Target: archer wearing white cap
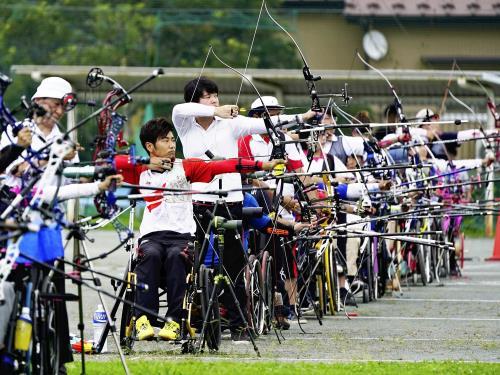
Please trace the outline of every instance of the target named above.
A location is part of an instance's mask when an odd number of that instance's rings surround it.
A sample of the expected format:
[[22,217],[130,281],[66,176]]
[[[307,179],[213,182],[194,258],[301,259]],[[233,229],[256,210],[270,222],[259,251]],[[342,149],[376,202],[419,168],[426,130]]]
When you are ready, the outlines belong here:
[[74,104],[76,104],[76,95],[72,92],[72,88],[70,83],[62,78],[58,77],[49,77],[42,80],[35,93],[32,97],[32,101],[43,108],[47,112],[41,116],[35,114],[34,119],[38,127],[45,136],[50,136],[57,124],[66,112],[74,108]]
[[[263,102],[266,107],[271,115],[276,115],[280,114],[285,107],[279,104],[278,99],[273,96],[262,96],[262,100],[258,98],[252,102],[250,111],[248,113],[248,117],[255,117],[254,115],[257,114],[262,113],[264,110]],[[262,117],[260,115],[256,117]]]
[[[31,98],[35,109],[32,121],[28,119],[29,126],[33,134],[31,145],[31,149],[35,151],[42,149],[47,144],[52,142],[62,134],[58,126],[58,122],[63,118],[65,112],[72,110],[76,104],[76,96],[73,92],[71,84],[62,78],[58,77],[49,77],[42,80],[35,93]],[[8,176],[5,182],[8,186],[13,186],[20,183],[19,177],[30,165],[20,157],[10,165],[6,170]],[[0,143],[0,149],[16,142],[18,137],[14,136],[12,128],[8,128],[2,135]],[[74,163],[79,160],[75,149],[64,158]],[[43,166],[44,162],[43,160],[39,166]]]

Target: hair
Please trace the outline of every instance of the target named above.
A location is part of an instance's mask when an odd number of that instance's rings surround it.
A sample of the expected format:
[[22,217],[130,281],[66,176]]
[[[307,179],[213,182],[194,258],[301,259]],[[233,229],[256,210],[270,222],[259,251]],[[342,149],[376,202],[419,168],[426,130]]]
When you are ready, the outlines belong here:
[[[356,114],[355,118],[362,123],[367,124],[371,122],[368,111],[361,111]],[[362,133],[367,133],[369,130],[370,129],[366,126],[360,126],[356,128]]]
[[203,76],[196,79],[190,81],[185,85],[184,90],[184,98],[185,102],[193,102],[198,103],[205,92],[209,94],[218,94],[218,88],[217,84],[213,81]]
[[157,140],[168,135],[169,132],[175,133],[172,124],[165,118],[161,117],[159,118],[155,118],[150,120],[143,125],[140,131],[140,140],[143,147],[149,154],[149,151],[147,151],[146,144],[147,142],[155,144]]
[[458,155],[458,148],[461,145],[456,142],[452,142],[450,143],[446,143],[445,146],[447,152],[450,156],[455,157]]
[[384,115],[386,118],[390,115],[398,115],[397,107],[393,102],[386,107],[384,111]]

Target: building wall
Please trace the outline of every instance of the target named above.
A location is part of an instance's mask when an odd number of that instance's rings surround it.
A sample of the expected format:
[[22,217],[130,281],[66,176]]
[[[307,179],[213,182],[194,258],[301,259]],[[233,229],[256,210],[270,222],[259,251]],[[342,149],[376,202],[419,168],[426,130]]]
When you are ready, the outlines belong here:
[[[386,57],[376,63],[376,67],[403,69],[450,69],[452,62],[433,66],[422,62],[422,56],[445,57],[489,57],[500,58],[500,23],[482,23],[474,24],[469,22],[461,24],[449,22],[438,25],[428,22],[420,24],[399,19],[400,25],[395,22],[387,21],[374,26],[386,36],[389,46],[389,51]],[[297,27],[296,36],[312,69],[362,69],[362,65],[357,58],[353,60],[356,48],[362,53],[362,38],[366,29],[359,23],[349,22],[340,14],[301,10],[296,15],[295,23]],[[478,64],[465,66],[470,69],[481,68],[500,70],[500,64]]]

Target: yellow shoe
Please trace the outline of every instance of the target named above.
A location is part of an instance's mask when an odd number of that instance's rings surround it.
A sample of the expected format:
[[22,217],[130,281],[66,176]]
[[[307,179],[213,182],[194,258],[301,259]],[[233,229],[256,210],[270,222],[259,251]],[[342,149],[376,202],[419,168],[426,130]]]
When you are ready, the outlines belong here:
[[179,340],[180,338],[180,326],[177,322],[173,321],[169,321],[171,322],[166,322],[164,326],[157,335],[162,339],[165,340],[173,341],[171,340]]
[[143,315],[135,322],[137,335],[138,340],[146,340],[150,339],[154,337],[154,330],[150,323],[148,319],[145,315]]

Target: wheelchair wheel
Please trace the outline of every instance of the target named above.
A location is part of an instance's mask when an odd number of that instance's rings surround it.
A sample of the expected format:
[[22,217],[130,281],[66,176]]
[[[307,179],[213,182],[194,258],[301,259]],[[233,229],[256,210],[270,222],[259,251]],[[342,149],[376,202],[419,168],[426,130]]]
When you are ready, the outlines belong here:
[[263,254],[261,263],[263,287],[264,307],[265,312],[264,317],[264,324],[265,322],[264,333],[269,332],[272,328],[272,321],[274,317],[274,291],[272,279],[272,258],[268,251],[264,251]]
[[[122,312],[120,326],[120,334],[119,338],[121,347],[125,350],[129,352],[133,349],[136,334],[135,329],[135,323],[133,307],[131,305],[124,303],[122,308]],[[135,301],[135,294],[131,291],[127,291],[125,294],[124,299],[128,301]]]
[[370,237],[367,237],[363,240],[368,242],[364,250],[364,254],[362,254],[363,260],[362,264],[364,265],[365,284],[363,288],[363,302],[367,303],[373,300],[374,290],[374,284],[376,283],[374,271],[373,260],[372,248],[373,242]]
[[424,245],[417,245],[417,256],[418,270],[420,274],[421,278],[421,283],[422,281],[423,286],[426,286],[428,282],[426,268],[427,270],[426,263],[425,254],[425,249]]
[[[200,282],[202,314],[203,319],[207,319],[204,335],[204,339],[209,349],[215,351],[219,349],[221,341],[221,334],[220,313],[219,309],[218,296],[216,295],[212,302],[211,306],[208,305],[214,289],[214,285],[213,270],[201,265],[200,270]],[[207,312],[209,313],[207,318]]]
[[41,354],[41,373],[46,374],[59,374],[59,355],[60,351],[59,344],[57,326],[57,319],[54,298],[54,296],[57,292],[54,283],[45,278],[43,282],[39,301],[40,313],[39,326]]
[[370,301],[374,301],[378,299],[379,291],[379,280],[380,278],[378,264],[378,245],[377,240],[372,240],[370,248],[371,272],[371,277],[372,283],[370,291]]
[[335,312],[340,310],[340,296],[338,274],[337,269],[337,265],[335,257],[335,250],[332,242],[328,240],[327,246],[323,255],[324,269],[326,288],[326,293],[328,301],[328,308],[330,315],[335,315]]
[[[132,351],[135,341],[136,336],[135,327],[135,313],[133,305],[126,303],[122,303],[122,311],[120,324],[119,339],[120,345],[128,354]],[[132,285],[129,289],[125,289],[124,300],[131,302],[135,302],[135,295],[136,291]],[[131,265],[127,264],[123,279],[126,280],[131,276],[136,264],[136,260],[132,260]]]
[[47,277],[43,277],[42,271],[36,270],[32,274],[33,285],[36,285],[31,297],[32,305],[32,333],[31,348],[26,354],[25,360],[21,365],[26,373],[39,374],[59,374],[59,355],[60,351],[57,326],[56,305],[54,301],[58,293],[54,283]]
[[252,328],[255,334],[259,335],[263,333],[264,329],[264,319],[265,311],[264,306],[263,285],[261,269],[261,263],[255,256],[251,255],[249,259],[249,265],[247,265],[245,273],[245,282],[247,297],[247,312],[249,324]]
[[390,279],[389,270],[391,266],[391,255],[387,248],[386,243],[384,239],[379,239],[378,242],[376,252],[377,250],[377,265],[378,271],[377,284],[375,288],[376,292],[375,300],[381,297],[385,294],[387,284]]

